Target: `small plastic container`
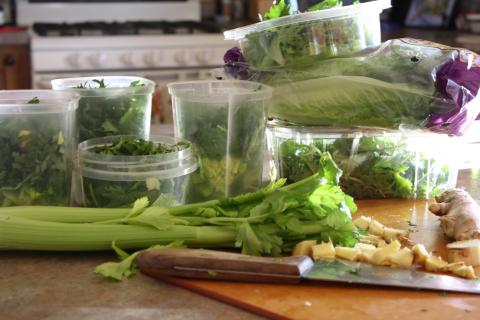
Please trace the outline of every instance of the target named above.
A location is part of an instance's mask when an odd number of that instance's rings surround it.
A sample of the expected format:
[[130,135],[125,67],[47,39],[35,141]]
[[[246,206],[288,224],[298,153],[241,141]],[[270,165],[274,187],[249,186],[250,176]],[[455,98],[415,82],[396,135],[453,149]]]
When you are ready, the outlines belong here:
[[414,131],[401,132],[376,129],[336,129],[320,127],[297,127],[274,123],[268,125],[267,141],[272,158],[271,168],[275,176],[286,178],[291,183],[309,176],[318,171],[320,153],[328,151],[343,173],[340,183],[344,191],[356,199],[388,198],[428,199],[456,185],[458,171],[456,147],[459,139],[444,135]]
[[[147,196],[151,205],[161,196],[163,200],[175,205],[185,203],[186,190],[190,180],[190,176],[197,168],[197,162],[192,152],[190,145],[182,150],[165,154],[133,156],[107,155],[95,153],[95,149],[101,146],[110,145],[120,136],[112,136],[88,140],[81,143],[78,147],[80,172],[82,179],[83,204],[88,207],[127,207],[132,206],[135,200]],[[183,140],[165,136],[150,136],[147,140],[159,143],[173,145]]]
[[78,105],[79,94],[67,92],[58,92],[50,90],[22,90],[18,91],[0,91],[0,206],[43,205],[69,206],[72,175],[74,149],[76,145],[74,130],[75,122],[75,110]]
[[248,64],[258,69],[268,69],[274,67],[308,63],[312,58],[319,59],[325,59],[340,56],[347,56],[371,46],[376,46],[381,43],[380,14],[383,10],[391,7],[390,0],[379,0],[365,3],[310,12],[300,13],[265,21],[224,32],[225,39],[238,41]]
[[51,82],[53,90],[63,90],[80,93],[81,97],[77,114],[80,142],[90,139],[113,135],[129,135],[148,136],[150,132],[152,97],[155,85],[152,81],[140,77],[122,76],[96,76],[90,77],[56,79]]
[[174,83],[168,85],[169,91],[173,98],[174,126],[176,136],[192,142],[199,162],[199,170],[193,174],[188,201],[193,202],[236,195],[257,190],[261,186],[262,178],[266,121],[268,103],[272,95],[272,89],[265,85],[255,82],[235,81],[201,81]]

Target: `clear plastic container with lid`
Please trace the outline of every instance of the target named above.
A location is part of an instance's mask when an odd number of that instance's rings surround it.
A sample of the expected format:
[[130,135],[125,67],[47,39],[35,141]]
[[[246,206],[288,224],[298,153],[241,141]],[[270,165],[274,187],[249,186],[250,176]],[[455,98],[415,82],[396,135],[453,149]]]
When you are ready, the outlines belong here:
[[270,123],[268,127],[268,145],[272,158],[272,171],[279,177],[284,177],[290,182],[295,182],[313,174],[319,170],[319,158],[322,153],[328,151],[343,173],[340,183],[344,191],[356,199],[381,198],[409,198],[428,199],[456,185],[458,169],[458,162],[456,149],[458,145],[458,138],[421,131],[392,131],[381,129],[337,129],[321,127],[299,127],[276,123]]
[[358,4],[310,12],[300,13],[261,22],[244,27],[226,31],[224,35],[227,40],[235,40],[239,41],[240,46],[248,64],[258,69],[268,69],[274,67],[308,63],[312,58],[319,59],[325,59],[340,56],[347,56],[371,46],[376,46],[381,43],[380,14],[383,10],[391,7],[390,0],[379,0]]
[[155,85],[152,81],[140,77],[124,76],[97,76],[93,77],[87,77],[56,79],[52,81],[53,90],[63,90],[80,93],[81,97],[77,114],[79,130],[79,141],[113,135],[149,135],[150,131],[152,96]]
[[192,142],[199,162],[199,170],[193,174],[188,201],[193,202],[236,195],[257,190],[261,186],[262,180],[264,145],[267,109],[272,93],[272,88],[259,83],[246,81],[196,81],[192,82],[173,83],[168,85],[169,91],[172,96],[174,112],[174,123],[176,136]]
[[78,105],[79,96],[74,93],[45,90],[20,90],[18,91],[0,91],[0,206],[41,205],[69,205],[73,165],[73,155],[76,144],[74,131],[75,127],[75,111]]
[[145,139],[154,143],[172,146],[182,143],[182,148],[172,152],[150,155],[113,155],[96,153],[96,148],[111,145],[121,136],[112,136],[87,140],[81,143],[78,147],[80,172],[82,179],[83,204],[88,207],[130,207],[137,199],[147,196],[151,205],[160,198],[163,204],[175,205],[185,203],[187,189],[191,173],[197,169],[197,162],[193,154],[189,143],[183,140],[165,136],[156,136],[152,135]]

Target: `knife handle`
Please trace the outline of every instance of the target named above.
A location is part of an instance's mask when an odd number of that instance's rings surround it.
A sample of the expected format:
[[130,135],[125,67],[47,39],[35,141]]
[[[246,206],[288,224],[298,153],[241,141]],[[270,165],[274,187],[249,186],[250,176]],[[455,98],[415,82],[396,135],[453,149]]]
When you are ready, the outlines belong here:
[[281,257],[277,258],[257,257],[240,254],[209,250],[199,249],[169,248],[162,248],[158,249],[151,249],[142,251],[137,257],[137,263],[141,271],[150,276],[157,278],[162,278],[166,276],[172,276],[188,278],[250,282],[283,283],[296,283],[300,282],[302,274],[312,268],[313,262],[309,257],[301,256]]

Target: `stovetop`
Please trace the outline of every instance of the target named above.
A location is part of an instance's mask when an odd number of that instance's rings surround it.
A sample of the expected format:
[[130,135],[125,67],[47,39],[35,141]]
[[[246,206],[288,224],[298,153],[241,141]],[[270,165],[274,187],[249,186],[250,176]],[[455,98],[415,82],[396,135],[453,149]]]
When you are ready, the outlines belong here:
[[169,21],[131,21],[122,23],[112,22],[96,22],[74,23],[36,23],[32,25],[33,30],[37,35],[50,37],[61,36],[85,36],[108,35],[150,35],[173,34],[194,34],[217,33],[222,32],[221,28],[214,24],[206,22],[188,21],[177,21],[173,22]]

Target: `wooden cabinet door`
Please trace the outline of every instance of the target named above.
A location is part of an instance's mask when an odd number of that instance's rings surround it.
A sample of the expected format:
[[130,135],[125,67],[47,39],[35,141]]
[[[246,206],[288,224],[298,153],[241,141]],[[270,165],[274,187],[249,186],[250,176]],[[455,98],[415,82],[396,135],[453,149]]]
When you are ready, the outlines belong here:
[[31,72],[30,61],[29,46],[0,46],[0,89],[4,90],[25,89],[31,89]]

